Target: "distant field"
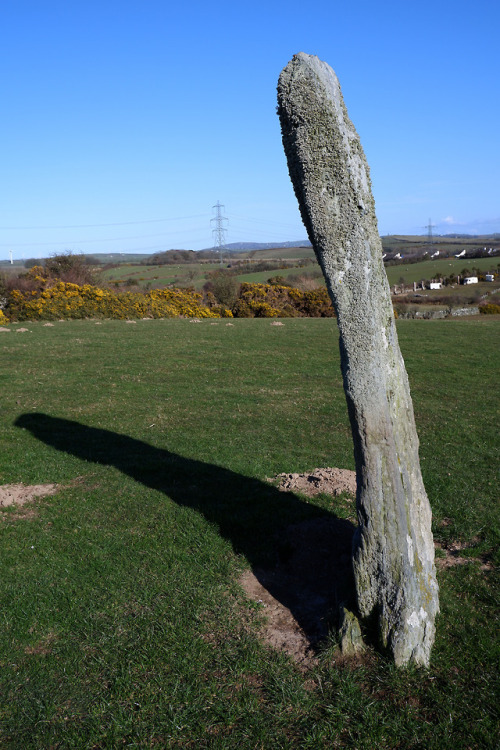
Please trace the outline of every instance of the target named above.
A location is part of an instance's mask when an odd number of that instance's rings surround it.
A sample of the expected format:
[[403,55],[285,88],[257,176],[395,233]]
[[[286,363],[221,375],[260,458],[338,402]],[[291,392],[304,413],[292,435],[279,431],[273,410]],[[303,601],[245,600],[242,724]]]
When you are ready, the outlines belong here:
[[[198,264],[156,265],[152,266],[129,264],[102,271],[102,278],[110,282],[117,281],[123,284],[129,281],[141,287],[161,288],[167,285],[191,286],[200,291],[207,279],[207,273],[222,268],[219,263],[200,263]],[[477,267],[484,271],[498,270],[499,258],[461,259],[447,259],[427,260],[412,264],[400,264],[386,267],[390,287],[401,283],[402,278],[407,286],[422,280],[460,274],[466,268]],[[465,304],[486,294],[490,294],[500,288],[500,281],[493,283],[482,283],[472,286],[456,285],[435,291],[425,290],[425,294],[429,301],[437,297],[462,297]],[[312,275],[319,270],[319,265],[315,263],[301,268],[297,265],[282,269],[275,269],[236,275],[237,281],[252,283],[267,283],[269,278],[279,276],[286,278],[302,275]],[[278,251],[259,251],[253,253],[250,262],[258,262],[264,260],[277,260],[277,257],[267,257],[267,253],[273,253]],[[318,275],[314,280],[317,285],[324,285],[324,278]],[[227,262],[222,267],[226,268]]]
[[[287,247],[243,252],[224,259],[224,263],[196,263],[169,265],[142,265],[136,262],[149,256],[144,255],[110,254],[94,254],[101,260],[120,262],[116,267],[97,270],[104,282],[134,285],[144,288],[162,288],[169,285],[184,287],[190,286],[201,290],[211,271],[227,268],[231,262],[246,261],[251,264],[266,261],[288,260],[292,265],[284,269],[273,269],[246,274],[241,273],[236,276],[239,282],[266,283],[270,277],[282,276],[286,279],[292,276],[313,274],[319,267],[316,263],[308,265],[302,270],[298,264],[301,259],[314,259],[314,253],[311,247]],[[421,281],[461,274],[464,269],[478,268],[484,271],[498,271],[500,257],[492,256],[488,258],[469,259],[463,258],[441,258],[413,263],[403,263],[386,267],[390,287],[402,283],[408,286]],[[493,284],[481,284],[470,287],[459,286],[435,291],[425,290],[429,300],[439,296],[454,296],[463,297],[465,303],[497,290],[500,285],[498,281]],[[436,247],[444,251],[460,251],[463,247],[474,248],[491,245],[492,239],[473,238],[454,240],[444,238],[435,238]],[[398,249],[405,253],[405,248],[417,248],[421,252],[426,245],[424,237],[383,237],[385,252]],[[4,274],[23,273],[26,269],[18,264],[12,265],[3,263],[0,268]],[[318,276],[314,281],[319,285],[324,285],[323,277]]]
[[478,302],[482,296],[496,293],[500,290],[500,286],[499,282],[493,283],[482,282],[474,285],[454,285],[443,287],[439,290],[430,290],[426,289],[424,293],[418,289],[416,293],[425,294],[431,301],[433,297],[454,297],[475,298]]
[[253,251],[238,253],[237,258],[252,258],[261,260],[270,259],[290,259],[311,258],[315,257],[312,247],[298,247],[290,248],[276,248],[264,250]]
[[[463,259],[424,261],[415,264],[387,266],[386,270],[390,286],[398,285],[402,277],[407,285],[426,279],[438,278],[460,273],[466,267],[479,267],[482,271],[493,270],[498,270],[498,259],[480,259],[467,261]],[[251,274],[239,275],[237,280],[255,283],[266,283],[269,278],[279,275],[285,278],[292,276],[312,274],[315,270],[319,270],[319,265],[309,265],[302,269],[297,267],[259,272]],[[477,296],[490,293],[499,288],[500,284],[497,280],[494,284],[484,282],[476,285],[467,287],[456,284],[453,289],[450,287],[435,291],[425,290],[430,299],[434,296],[458,295],[466,297]],[[319,277],[315,280],[318,285],[324,285],[324,277]]]
[[240,282],[257,283],[266,284],[269,278],[273,278],[280,276],[287,280],[291,275],[292,277],[314,275],[316,284],[318,285],[324,285],[324,280],[323,276],[318,275],[314,272],[321,272],[318,264],[311,264],[302,268],[295,266],[288,268],[256,272],[256,273],[241,274],[236,277]]
[[[495,247],[500,248],[500,237],[477,237],[455,238],[435,236],[432,239],[430,254],[438,248],[440,252],[455,253],[460,252],[464,249],[470,251],[485,248]],[[406,252],[422,252],[429,249],[429,241],[427,236],[407,236],[392,235],[381,237],[384,250],[388,252],[400,252],[403,254]]]
[[214,263],[200,263],[198,264],[158,265],[135,265],[129,264],[110,269],[106,269],[101,272],[103,279],[110,282],[117,281],[124,283],[129,279],[139,286],[143,287],[149,284],[154,288],[174,284],[182,286],[193,286],[201,289],[207,278],[207,273],[220,268],[220,264]]
[[[402,275],[408,283],[427,279],[459,273],[465,268],[477,267],[484,271],[491,270],[497,270],[500,264],[500,258],[493,257],[476,259],[454,258],[427,260],[407,265],[403,263],[386,267],[388,278],[391,285],[398,282]],[[184,277],[194,273],[196,277],[205,275],[208,271],[220,269],[220,263],[211,263],[167,265],[140,265],[128,263],[103,271],[103,277],[109,280],[132,278],[138,281],[152,281],[156,275],[159,280]],[[312,249],[307,256],[301,253],[299,249],[287,249],[287,254],[272,250],[266,251],[254,251],[251,261],[288,259],[315,258]],[[272,275],[285,275],[299,270],[298,265],[292,268],[267,271],[261,273]],[[306,270],[315,267],[307,265]],[[241,253],[242,259],[248,254]],[[226,261],[222,267],[228,266]],[[292,251],[297,250],[297,255]]]
[[444,277],[452,274],[456,275],[461,273],[462,269],[468,268],[470,270],[474,267],[484,271],[493,270],[498,272],[500,262],[500,258],[492,257],[494,258],[477,258],[479,259],[452,258],[429,260],[407,265],[401,264],[386,267],[389,282],[391,286],[399,282],[400,277],[404,277],[405,281],[409,283],[417,282],[423,279],[428,279]]
[[8,275],[14,275],[26,272],[26,267],[25,269],[24,264],[16,263],[11,264],[7,262],[5,262],[0,265],[0,273]]
[[[500,251],[500,236],[486,235],[485,236],[457,238],[434,236],[432,240],[432,250],[438,249],[443,253],[457,253],[463,250],[471,251],[479,249],[493,247]],[[403,254],[421,253],[429,248],[428,237],[424,234],[411,236],[399,235],[382,236],[381,239],[384,251],[391,253],[401,252]],[[286,259],[309,258],[315,257],[311,246],[303,247],[289,247],[249,250],[242,252],[233,252],[233,258],[250,258],[271,259],[282,258]],[[122,264],[139,263],[152,256],[148,253],[96,253],[89,254],[103,264]],[[0,271],[10,265],[9,260],[0,260]],[[15,261],[16,267],[23,267],[24,263],[20,261]]]
[[[129,279],[138,285],[143,287],[149,284],[153,287],[160,287],[170,284],[178,284],[182,286],[193,286],[199,290],[207,280],[209,272],[227,268],[229,262],[225,262],[222,266],[218,263],[180,264],[176,265],[145,265],[125,264],[115,268],[103,270],[101,274],[103,279],[110,282],[117,281],[124,283]],[[240,281],[266,283],[269,278],[279,275],[286,277],[291,274],[306,273],[320,267],[316,265],[309,265],[302,269],[297,265],[283,269],[274,269],[253,273],[246,273],[238,274],[236,278]],[[276,260],[276,258],[267,258],[259,255],[253,262],[257,263],[263,260]],[[318,284],[323,284],[322,279],[318,279]]]

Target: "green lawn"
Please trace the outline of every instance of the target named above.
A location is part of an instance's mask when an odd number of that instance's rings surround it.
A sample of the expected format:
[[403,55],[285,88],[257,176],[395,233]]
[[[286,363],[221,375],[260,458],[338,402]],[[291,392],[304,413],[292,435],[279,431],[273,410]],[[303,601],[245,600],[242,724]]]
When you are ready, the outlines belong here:
[[338,337],[335,319],[292,319],[277,327],[267,319],[193,322],[187,320],[121,321],[16,324],[0,334],[0,401],[4,426],[0,434],[0,484],[57,482],[58,493],[20,509],[1,509],[0,747],[11,748],[367,748],[496,748],[498,744],[498,388],[500,320],[484,316],[476,320],[398,321],[398,332],[412,387],[424,479],[431,502],[439,559],[468,562],[439,568],[441,611],[430,670],[397,670],[373,649],[354,663],[339,657],[334,632],[320,648],[317,663],[307,671],[264,644],[260,622],[266,611],[245,597],[238,583],[242,570],[274,566],[285,527],[312,518],[354,520],[350,502],[323,496],[311,500],[278,491],[264,479],[275,474],[331,466],[354,469],[351,439],[339,370]]

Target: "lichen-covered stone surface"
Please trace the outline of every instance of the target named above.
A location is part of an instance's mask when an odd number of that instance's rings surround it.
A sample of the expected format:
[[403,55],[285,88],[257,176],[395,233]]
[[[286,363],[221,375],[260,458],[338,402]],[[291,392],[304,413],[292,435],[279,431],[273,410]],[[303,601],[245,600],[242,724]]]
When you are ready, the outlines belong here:
[[435,632],[435,617],[439,609],[430,508],[420,471],[417,436],[407,375],[398,344],[389,286],[382,260],[382,253],[367,163],[356,130],[350,121],[335,72],[317,57],[298,53],[282,71],[278,85],[278,109],[289,170],[305,226],[321,266],[338,317],[342,374],[352,429],[356,464],[358,531],[355,538],[353,556],[359,612],[362,618],[377,617],[380,637],[398,665],[410,663],[428,665]]
[[341,650],[344,655],[354,655],[364,649],[361,631],[358,620],[355,615],[343,606],[340,613],[339,640]]

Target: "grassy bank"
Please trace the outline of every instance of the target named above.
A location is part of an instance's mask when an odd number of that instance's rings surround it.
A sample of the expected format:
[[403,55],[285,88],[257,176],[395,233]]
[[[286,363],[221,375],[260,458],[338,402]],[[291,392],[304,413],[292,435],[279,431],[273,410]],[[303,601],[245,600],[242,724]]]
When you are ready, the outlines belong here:
[[0,669],[2,746],[12,748],[192,747],[197,748],[469,748],[497,746],[498,644],[498,419],[499,321],[482,318],[450,321],[400,321],[398,329],[412,388],[424,478],[433,509],[442,607],[431,670],[396,670],[374,651],[354,663],[340,659],[333,634],[321,647],[316,664],[306,671],[262,642],[259,620],[266,612],[245,597],[238,582],[242,570],[275,565],[282,529],[305,519],[339,517],[354,521],[352,503],[323,496],[310,500],[277,491],[264,477],[326,466],[354,468],[351,439],[339,369],[336,320],[295,318],[275,327],[267,320],[202,321],[172,320],[41,323],[10,325],[10,333],[0,333],[0,397],[4,424],[0,437],[0,484],[57,482],[58,493],[28,506],[2,509]]

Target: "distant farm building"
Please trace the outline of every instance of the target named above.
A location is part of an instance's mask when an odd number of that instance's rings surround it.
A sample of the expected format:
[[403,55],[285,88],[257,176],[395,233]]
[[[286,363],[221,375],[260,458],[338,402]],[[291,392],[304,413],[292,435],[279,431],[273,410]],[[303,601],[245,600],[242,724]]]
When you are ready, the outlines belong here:
[[442,288],[442,283],[437,281],[431,281],[429,285],[430,290],[437,290]]
[[476,276],[472,276],[468,277],[465,277],[463,280],[463,284],[466,285],[473,284],[477,284],[478,282],[478,277]]

